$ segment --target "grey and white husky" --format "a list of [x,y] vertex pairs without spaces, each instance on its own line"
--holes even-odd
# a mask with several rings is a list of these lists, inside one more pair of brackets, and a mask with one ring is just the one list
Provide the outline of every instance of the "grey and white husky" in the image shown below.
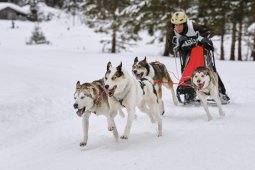
[[147,62],[146,57],[143,60],[139,61],[137,56],[134,60],[133,66],[132,67],[132,71],[136,78],[139,79],[140,79],[146,76],[149,77],[155,81],[158,81],[158,83],[154,83],[158,93],[159,97],[160,108],[161,114],[164,114],[164,105],[162,99],[162,85],[171,91],[172,99],[174,104],[177,105],[178,103],[175,93],[173,85],[173,82],[167,70],[166,66],[162,63],[158,61],[153,62],[149,63]]
[[192,77],[192,84],[195,89],[195,90],[200,101],[207,114],[208,120],[209,122],[212,118],[212,117],[209,111],[207,103],[207,97],[209,97],[209,96],[213,99],[214,99],[219,109],[219,112],[220,116],[224,116],[225,114],[222,108],[221,102],[219,97],[218,82],[218,77],[216,73],[212,70],[208,68],[204,67],[199,67],[193,72]]
[[[113,118],[117,115],[117,111],[113,112],[112,111],[110,116],[109,111],[109,107],[108,98],[104,90],[103,85],[103,79],[95,81],[91,83],[86,83],[82,84],[78,81],[76,85],[76,90],[74,96],[75,103],[73,105],[75,109],[79,109],[77,111],[77,115],[83,118],[82,123],[83,121],[83,138],[80,144],[81,148],[87,144],[88,137],[89,121],[90,114],[93,113],[97,115],[102,115],[106,116],[108,124],[108,129],[109,131],[113,131],[114,136],[118,141],[118,132]],[[125,115],[124,114],[120,109],[119,112],[123,116]]]
[[152,123],[153,122],[157,121],[158,127],[158,131],[157,136],[162,136],[162,120],[159,111],[158,96],[156,91],[154,88],[152,81],[149,77],[144,77],[144,79],[139,81],[134,78],[134,77],[129,75],[127,71],[122,67],[122,63],[116,67],[112,67],[111,61],[107,65],[107,70],[105,74],[104,80],[105,84],[105,89],[108,90],[108,98],[110,109],[109,114],[111,115],[121,108],[126,108],[128,114],[127,119],[127,123],[123,134],[120,139],[128,139],[130,132],[131,127],[135,116],[136,110],[136,106],[143,112],[147,113]]

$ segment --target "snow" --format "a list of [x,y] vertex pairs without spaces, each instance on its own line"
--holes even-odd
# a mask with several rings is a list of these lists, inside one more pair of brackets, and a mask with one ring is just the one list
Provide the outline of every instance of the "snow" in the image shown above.
[[248,32],[252,34],[253,33],[254,35],[255,31],[255,23],[253,23],[248,27],[247,31],[248,29]]
[[0,6],[0,10],[2,10],[6,8],[10,8],[23,14],[28,14],[26,10],[25,10],[21,7],[15,4],[11,3],[2,3],[1,1]]
[[[163,118],[163,134],[161,138],[156,137],[156,125],[151,123],[144,113],[137,112],[138,118],[134,121],[129,139],[115,142],[112,134],[107,131],[106,117],[91,115],[88,144],[85,148],[80,148],[79,143],[82,138],[82,130],[81,119],[77,116],[73,107],[73,97],[76,81],[90,82],[104,76],[107,62],[111,61],[114,66],[122,61],[124,67],[130,71],[136,55],[141,59],[146,56],[149,61],[157,60],[165,64],[171,73],[173,81],[178,82],[174,75],[178,76],[175,62],[180,74],[179,59],[159,57],[164,45],[160,44],[146,45],[146,38],[129,52],[115,54],[101,53],[102,47],[99,42],[102,36],[94,32],[78,22],[73,26],[71,17],[63,14],[62,18],[40,23],[42,30],[52,45],[29,46],[25,45],[30,36],[35,24],[30,22],[15,21],[16,29],[11,29],[11,21],[0,20],[0,74],[1,82],[0,95],[0,170],[25,170],[29,169],[44,170],[68,170],[103,169],[107,170],[114,169],[142,169],[151,170],[156,169],[195,170],[224,170],[228,169],[235,170],[254,170],[255,140],[255,128],[254,123],[255,119],[254,108],[255,91],[253,75],[255,68],[255,62],[221,61],[216,59],[216,66],[231,98],[231,104],[222,106],[227,116],[221,119],[216,106],[209,107],[214,119],[208,123],[205,111],[199,106],[174,106],[169,91],[164,88],[163,95],[166,112]],[[117,117],[115,119],[119,133],[122,134],[126,123],[126,118]],[[230,45],[231,40],[227,38],[226,45]],[[227,53],[230,48],[226,48]]]
[[[45,18],[50,15],[51,15],[55,16],[54,15],[58,17],[60,17],[61,14],[63,14],[61,10],[53,8],[48,6],[44,3],[43,2],[39,2],[37,5],[38,14],[40,15],[43,14]],[[29,4],[22,7],[22,9],[28,12],[27,13],[31,12],[30,11],[30,6]]]

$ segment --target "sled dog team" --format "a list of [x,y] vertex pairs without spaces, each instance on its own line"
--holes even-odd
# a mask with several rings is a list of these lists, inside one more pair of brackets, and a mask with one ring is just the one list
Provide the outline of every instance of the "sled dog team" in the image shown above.
[[[126,69],[122,67],[122,62],[116,67],[112,66],[111,62],[108,62],[105,74],[102,79],[94,81],[91,83],[83,83],[77,82],[74,97],[75,102],[73,106],[77,111],[78,116],[82,117],[83,129],[83,138],[80,144],[81,147],[85,146],[88,140],[89,118],[91,114],[103,115],[107,118],[108,130],[112,132],[116,140],[118,140],[119,136],[117,128],[114,119],[114,118],[118,113],[124,118],[123,108],[125,108],[127,112],[127,122],[123,134],[119,137],[122,139],[128,139],[133,121],[136,115],[136,108],[145,113],[149,116],[151,122],[157,124],[157,137],[162,136],[162,116],[165,112],[164,107],[164,103],[162,99],[162,85],[170,90],[173,102],[176,106],[178,103],[173,86],[173,82],[169,74],[165,65],[157,61],[148,63],[146,57],[140,62],[136,56],[132,68],[133,75],[130,75]],[[225,115],[222,109],[218,93],[218,81],[216,73],[209,69],[204,67],[198,67],[193,73],[191,80],[192,80],[192,84],[196,91],[198,97],[207,114],[208,121],[212,119],[207,104],[207,97],[209,96],[214,99],[219,109],[220,117]],[[159,82],[168,82],[166,83],[157,83]]]

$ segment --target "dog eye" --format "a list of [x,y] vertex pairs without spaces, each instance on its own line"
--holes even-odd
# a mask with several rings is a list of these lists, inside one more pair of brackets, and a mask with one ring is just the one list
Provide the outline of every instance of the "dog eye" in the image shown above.
[[118,77],[114,76],[113,75],[112,80],[114,80]]
[[84,99],[86,97],[83,96],[79,99]]
[[203,78],[204,76],[205,75],[200,76]]
[[194,77],[197,78],[197,76]]
[[75,100],[78,98],[74,97]]
[[105,77],[105,80],[107,80],[107,77]]

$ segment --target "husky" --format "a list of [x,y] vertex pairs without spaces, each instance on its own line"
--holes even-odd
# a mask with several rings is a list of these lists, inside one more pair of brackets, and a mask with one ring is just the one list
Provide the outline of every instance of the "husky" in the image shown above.
[[[162,98],[162,85],[171,91],[173,103],[176,105],[178,104],[178,103],[173,86],[173,82],[167,70],[166,66],[158,61],[153,62],[149,63],[147,62],[146,57],[143,60],[139,61],[137,56],[134,60],[134,62],[132,68],[132,72],[137,79],[139,80],[146,76],[149,77],[154,80],[154,83],[158,93],[160,102],[160,109],[162,116],[164,113],[164,104]],[[157,81],[159,82],[155,82],[155,81]]]
[[128,115],[127,119],[127,123],[123,135],[119,138],[124,139],[128,139],[130,132],[131,127],[135,116],[136,108],[137,107],[143,112],[147,113],[152,123],[157,121],[158,127],[158,131],[157,136],[162,136],[162,121],[161,116],[159,113],[158,95],[153,85],[152,81],[149,77],[145,77],[141,81],[136,80],[133,76],[130,76],[126,70],[122,67],[122,63],[116,67],[112,67],[111,61],[107,65],[107,70],[105,74],[104,80],[105,84],[105,88],[108,92],[108,99],[110,107],[109,115],[114,113],[118,110],[124,107],[127,111]]
[[[81,84],[80,84],[79,80],[76,84],[76,90],[74,96],[75,103],[73,104],[74,109],[78,109],[76,113],[77,113],[78,116],[83,118],[82,123],[83,121],[83,139],[80,143],[80,146],[83,147],[87,144],[88,136],[89,122],[89,118],[92,112],[93,113],[97,115],[102,115],[106,116],[108,124],[108,129],[109,131],[113,131],[113,134],[116,140],[118,140],[118,132],[113,118],[116,116],[117,112],[112,112],[112,115],[108,114],[109,112],[109,106],[107,94],[105,92],[103,86],[103,79],[99,80],[96,80],[91,83],[87,83]],[[122,117],[125,114],[120,110],[119,111]]]
[[207,103],[207,97],[209,97],[209,96],[213,99],[214,99],[219,109],[219,112],[220,116],[224,116],[225,114],[222,108],[221,102],[219,97],[218,82],[218,77],[216,73],[211,69],[204,67],[198,67],[193,73],[191,78],[192,84],[195,89],[197,95],[201,102],[201,103],[207,114],[208,120],[209,122],[212,118],[212,117],[209,111]]

